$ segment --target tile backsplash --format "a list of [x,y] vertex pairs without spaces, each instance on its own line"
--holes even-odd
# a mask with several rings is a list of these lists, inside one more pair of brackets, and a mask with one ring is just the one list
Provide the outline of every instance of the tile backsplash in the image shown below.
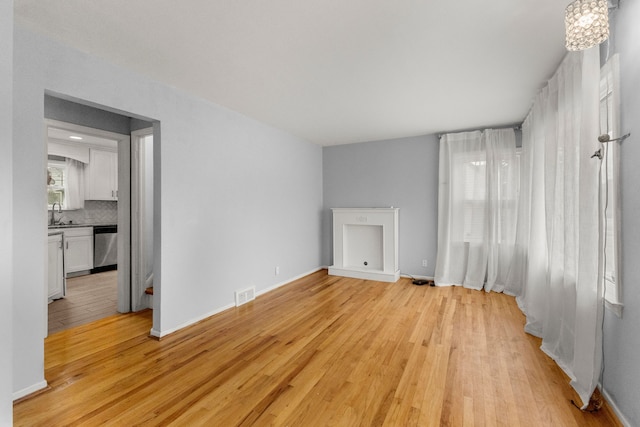
[[105,201],[85,200],[84,209],[72,210],[65,211],[61,214],[56,213],[56,219],[68,224],[70,220],[75,224],[117,224],[117,201]]

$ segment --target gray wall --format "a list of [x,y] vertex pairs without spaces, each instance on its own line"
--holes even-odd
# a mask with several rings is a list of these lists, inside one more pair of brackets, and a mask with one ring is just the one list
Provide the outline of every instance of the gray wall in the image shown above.
[[151,122],[137,118],[131,118],[126,115],[116,113],[54,96],[45,93],[44,100],[44,117],[46,118],[107,131],[128,135],[133,131],[152,127]]
[[152,127],[152,123],[148,121],[143,120],[136,118],[131,118],[130,128],[132,132],[138,130],[146,129]]
[[612,13],[612,51],[620,53],[622,105],[621,129],[623,133],[631,132],[631,136],[621,144],[622,229],[622,256],[623,316],[621,320],[606,309],[603,335],[604,339],[604,371],[603,380],[605,392],[611,397],[631,426],[640,426],[640,287],[637,282],[640,275],[640,263],[637,259],[640,255],[640,192],[637,187],[640,180],[640,127],[636,126],[640,121],[640,25],[640,2],[626,1],[620,3],[620,9]]
[[[423,136],[327,147],[323,147],[323,189],[324,201],[322,241],[323,245],[322,260],[324,265],[332,265],[332,220],[330,207],[387,207],[392,206],[400,208],[399,215],[399,263],[402,274],[432,277],[435,269],[437,238],[437,211],[439,143],[436,135]],[[422,259],[428,260],[428,268],[422,268]]]
[[6,426],[12,425],[12,327],[12,301],[13,267],[12,249],[13,235],[13,217],[11,208],[13,196],[12,173],[12,154],[13,126],[12,122],[13,82],[13,0],[0,2],[0,69],[0,154],[0,183],[0,198],[3,202],[4,207],[0,210],[0,233],[2,244],[0,244],[0,344],[0,379],[0,426]]
[[[45,93],[60,95],[128,116],[154,118],[154,195],[155,218],[154,251],[158,277],[154,277],[154,332],[164,335],[233,305],[235,290],[253,286],[261,292],[315,270],[321,265],[322,148],[251,119],[66,46],[31,31],[16,22],[14,36],[13,171],[13,232],[15,236],[13,248],[13,391],[17,395],[34,391],[44,386],[44,344],[46,237],[46,168],[46,147],[42,135]],[[280,266],[280,275],[274,275],[275,266]]]
[[131,130],[131,119],[124,115],[118,114],[48,95],[44,96],[44,118],[66,122],[93,128],[122,134],[129,135]]

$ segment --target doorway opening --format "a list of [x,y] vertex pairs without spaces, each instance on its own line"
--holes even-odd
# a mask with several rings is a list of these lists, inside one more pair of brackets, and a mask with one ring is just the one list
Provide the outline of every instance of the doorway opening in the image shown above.
[[[152,308],[152,298],[144,293],[144,282],[140,284],[140,266],[144,266],[146,275],[143,280],[153,280],[153,243],[140,252],[140,229],[151,230],[150,241],[153,242],[153,155],[144,155],[153,152],[153,123],[59,98],[45,95],[45,122],[48,150],[47,167],[52,160],[65,167],[53,172],[58,182],[47,182],[48,203],[47,220],[49,233],[61,235],[62,244],[52,244],[49,236],[49,252],[55,245],[62,246],[62,275],[65,294],[52,295],[46,291],[49,324],[45,330],[52,333],[115,314]],[[49,283],[57,273],[52,273],[51,254],[49,260]],[[73,264],[81,253],[83,262]],[[140,217],[139,210],[145,208],[146,216]],[[141,160],[139,147],[146,149]],[[150,196],[151,203],[138,199]],[[140,179],[139,170],[147,174]],[[51,316],[52,306],[56,315]]]

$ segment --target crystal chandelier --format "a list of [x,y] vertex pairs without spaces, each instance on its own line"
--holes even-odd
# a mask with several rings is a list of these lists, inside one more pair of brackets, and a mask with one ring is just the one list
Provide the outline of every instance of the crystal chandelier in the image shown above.
[[576,0],[568,5],[565,11],[566,43],[566,48],[570,51],[584,50],[601,43],[608,38],[609,34],[608,11],[608,4],[606,0]]

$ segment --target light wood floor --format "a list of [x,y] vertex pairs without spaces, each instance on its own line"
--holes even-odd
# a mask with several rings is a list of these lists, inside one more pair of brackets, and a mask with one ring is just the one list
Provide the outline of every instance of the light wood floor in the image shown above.
[[77,326],[92,322],[117,313],[117,270],[113,270],[95,274],[80,276],[67,279],[67,288],[66,297],[54,301],[48,305],[48,331],[49,335]]
[[576,397],[563,373],[539,348],[539,340],[523,332],[524,319],[511,296],[454,288],[414,287],[407,278],[393,284],[327,276],[323,270],[262,296],[244,306],[233,308],[158,341],[147,336],[151,326],[151,312],[116,316],[56,334],[46,339],[46,376],[51,389],[14,404],[15,426],[91,425],[282,426],[465,426],[606,426],[617,425],[608,410],[584,414],[569,402]]

